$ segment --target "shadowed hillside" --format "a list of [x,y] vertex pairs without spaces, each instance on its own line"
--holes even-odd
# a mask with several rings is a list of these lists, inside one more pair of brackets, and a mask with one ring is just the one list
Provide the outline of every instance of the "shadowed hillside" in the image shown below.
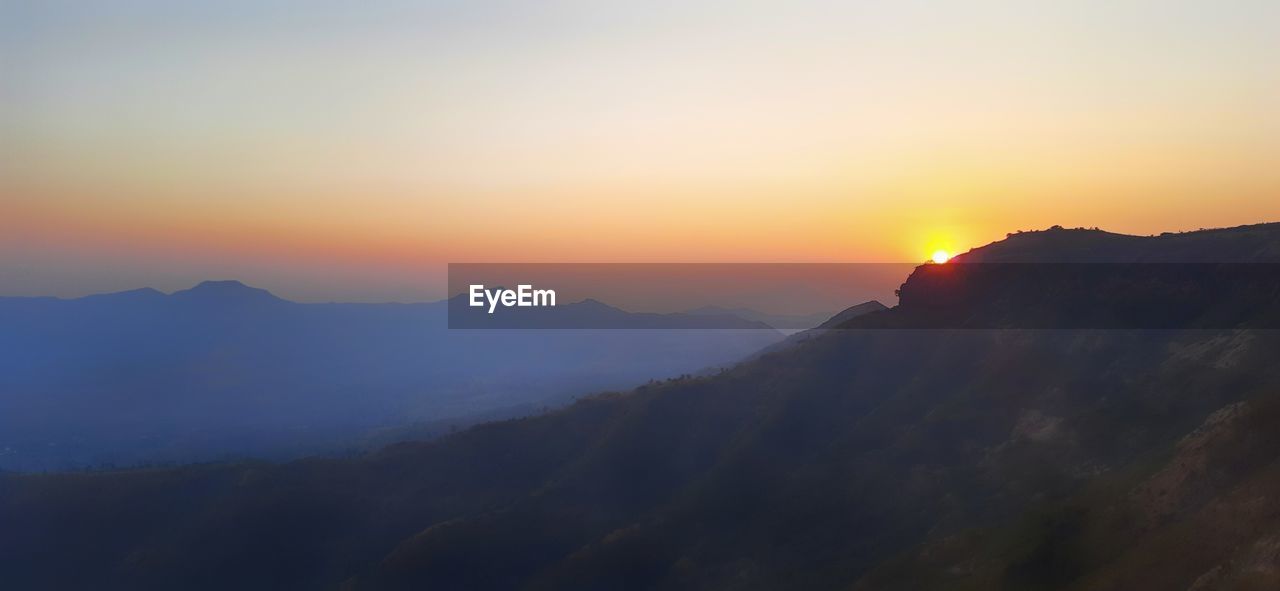
[[[362,458],[57,475],[8,476],[0,480],[0,575],[16,588],[634,589],[1074,589],[1274,588],[1280,581],[1276,538],[1280,514],[1267,500],[1280,494],[1279,437],[1271,426],[1280,415],[1280,333],[1224,327],[1217,329],[882,329],[821,331],[716,375],[655,383],[627,393],[601,394],[549,415],[482,425],[434,442],[399,444]],[[1254,263],[1277,262],[1278,225],[1149,238],[1064,230],[1020,236],[974,251],[1034,262],[1120,250],[1110,262],[1177,262],[1176,252],[1214,253]],[[1255,300],[1240,318],[1274,315],[1280,300]],[[844,325],[913,312],[906,306],[857,316]],[[914,274],[904,293],[922,285]]]

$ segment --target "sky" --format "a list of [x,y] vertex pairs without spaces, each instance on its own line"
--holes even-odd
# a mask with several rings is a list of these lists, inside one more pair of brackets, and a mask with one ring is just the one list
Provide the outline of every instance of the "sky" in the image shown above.
[[1082,225],[1137,235],[1280,220],[1280,3],[1270,1],[870,2],[409,2],[161,1],[83,2],[0,0],[0,294],[72,296],[147,286],[172,291],[205,279],[236,278],[299,301],[423,301],[441,296],[448,262],[923,262],[937,249],[960,252],[1022,229]]

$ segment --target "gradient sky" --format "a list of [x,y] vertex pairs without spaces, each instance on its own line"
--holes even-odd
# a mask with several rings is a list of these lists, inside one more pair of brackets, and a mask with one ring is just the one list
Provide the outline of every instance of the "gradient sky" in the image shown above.
[[285,2],[272,0],[79,2],[0,0],[0,293],[69,296],[149,285],[171,291],[206,278],[239,278],[297,300],[412,301],[439,296],[443,263],[469,261],[915,261],[941,248],[957,252],[1002,237],[1009,231],[1063,224],[1142,234],[1280,220],[1280,2],[987,1],[959,2]]

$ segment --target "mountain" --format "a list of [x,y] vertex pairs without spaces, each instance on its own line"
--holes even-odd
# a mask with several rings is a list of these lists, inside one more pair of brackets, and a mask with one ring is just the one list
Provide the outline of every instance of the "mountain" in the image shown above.
[[1056,227],[1046,231],[1015,234],[1008,239],[962,254],[947,264],[918,266],[898,290],[899,304],[892,310],[860,316],[839,324],[838,328],[1025,328],[1056,329],[1079,328],[1116,329],[1243,328],[1280,329],[1280,313],[1274,304],[1280,300],[1280,223],[1230,229],[1149,237],[1124,236],[1095,230],[1067,230]]
[[820,330],[836,328],[847,323],[857,317],[876,312],[880,312],[889,309],[878,301],[869,301],[849,307],[824,321],[815,327]]
[[1041,231],[1010,233],[1007,239],[974,249],[955,258],[955,262],[985,263],[1273,263],[1280,259],[1280,223],[1266,223],[1229,228],[1177,233],[1166,232],[1157,236],[1132,236],[1107,232],[1097,229],[1067,229],[1057,226]]
[[820,322],[813,328],[791,334],[781,341],[765,348],[749,359],[753,359],[768,354],[787,349],[821,336],[833,330],[848,326],[856,318],[870,314],[883,312],[889,309],[879,302],[874,300],[851,306],[832,316]]
[[251,287],[235,280],[222,280],[220,281],[204,281],[189,289],[175,292],[171,297],[175,300],[218,306],[248,306],[279,305],[287,302],[264,289]]
[[[68,300],[52,298],[0,298],[0,460],[0,469],[37,470],[146,462],[184,462],[243,456],[278,458],[363,447],[366,435],[439,431],[442,425],[465,425],[482,417],[519,416],[599,390],[632,387],[652,379],[697,372],[728,364],[782,338],[780,334],[758,323],[727,317],[714,319],[632,314],[594,301],[558,306],[558,319],[594,330],[449,330],[445,301],[426,304],[298,304],[236,281],[209,281],[169,295],[149,288]],[[602,318],[623,325],[681,330],[608,330],[584,321]],[[698,330],[713,328],[748,328],[754,330]]]
[[465,293],[448,300],[450,328],[483,329],[519,329],[664,330],[725,329],[775,332],[774,327],[762,322],[747,319],[729,313],[707,314],[629,312],[590,298],[556,307],[504,308],[500,314],[492,314],[486,308],[470,306]]
[[814,328],[829,318],[831,314],[776,314],[760,312],[752,309],[739,307],[729,308],[718,306],[704,306],[686,311],[684,314],[704,316],[730,316],[763,323],[769,326],[782,330],[800,330]]
[[[902,306],[863,314],[805,340],[705,377],[685,377],[589,398],[545,415],[485,424],[431,442],[401,443],[359,458],[187,466],[179,468],[0,477],[0,577],[13,588],[654,589],[1260,589],[1280,586],[1279,512],[1269,500],[1280,495],[1280,436],[1273,427],[1280,414],[1280,333],[1236,328],[908,329],[849,326],[915,312]],[[1257,249],[1237,251],[1250,263],[1280,262],[1265,250],[1280,237],[1279,226],[1180,235],[1175,246],[1205,252],[1248,236]],[[1116,235],[1062,230],[1075,252],[1101,252]],[[1153,257],[1168,238],[1125,237],[1126,247]],[[931,266],[925,265],[903,284],[929,301]],[[1280,300],[1254,301],[1248,315],[1272,315]],[[956,264],[948,272],[985,278],[979,265]],[[1038,292],[1030,306],[1059,305]],[[1019,291],[997,305],[1017,310]],[[1015,254],[1014,237],[997,247]]]

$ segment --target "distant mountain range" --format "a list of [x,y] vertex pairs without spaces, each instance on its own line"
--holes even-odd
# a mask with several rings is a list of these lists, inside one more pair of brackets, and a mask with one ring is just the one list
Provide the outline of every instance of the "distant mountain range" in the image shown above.
[[829,320],[834,315],[830,313],[798,314],[776,314],[761,312],[753,309],[740,307],[728,308],[717,306],[704,306],[686,311],[684,314],[708,316],[729,316],[762,323],[780,330],[787,331],[801,330],[813,328]]
[[498,314],[490,313],[486,308],[470,306],[465,293],[448,300],[449,328],[460,329],[598,329],[656,330],[727,329],[776,331],[774,326],[758,320],[744,318],[727,311],[699,313],[658,313],[625,311],[594,299],[588,299],[552,307],[530,308],[505,308]]
[[[1236,329],[848,329],[851,323],[913,322],[911,305],[882,310],[870,304],[837,324],[710,375],[657,382],[623,393],[593,396],[546,415],[480,425],[432,442],[398,444],[359,458],[191,466],[173,469],[0,477],[0,576],[12,588],[183,589],[837,589],[1182,590],[1280,588],[1280,511],[1272,500],[1280,496],[1280,363],[1280,332]],[[1280,224],[1156,237],[1126,237],[1083,229],[1019,234],[961,257],[1002,262],[1178,262],[1180,255],[1279,264]],[[1016,290],[981,313],[1047,305],[1067,310],[1048,293]],[[903,290],[930,302],[947,285],[929,280],[935,268],[907,277]],[[1241,316],[1273,314],[1280,301],[1256,299]],[[964,277],[981,267],[956,263],[948,272]]]
[[[66,300],[51,298],[0,298],[0,460],[0,469],[41,469],[164,461],[191,461],[240,456],[285,457],[360,446],[363,434],[377,429],[382,439],[399,426],[413,434],[471,422],[470,417],[518,416],[595,391],[625,387],[729,364],[782,338],[767,326],[738,318],[632,314],[591,300],[557,307],[560,321],[589,327],[602,318],[626,325],[682,330],[477,331],[447,330],[446,302],[422,304],[298,304],[235,281],[209,281],[169,295],[149,288]],[[702,328],[748,328],[756,330],[706,330]]]

